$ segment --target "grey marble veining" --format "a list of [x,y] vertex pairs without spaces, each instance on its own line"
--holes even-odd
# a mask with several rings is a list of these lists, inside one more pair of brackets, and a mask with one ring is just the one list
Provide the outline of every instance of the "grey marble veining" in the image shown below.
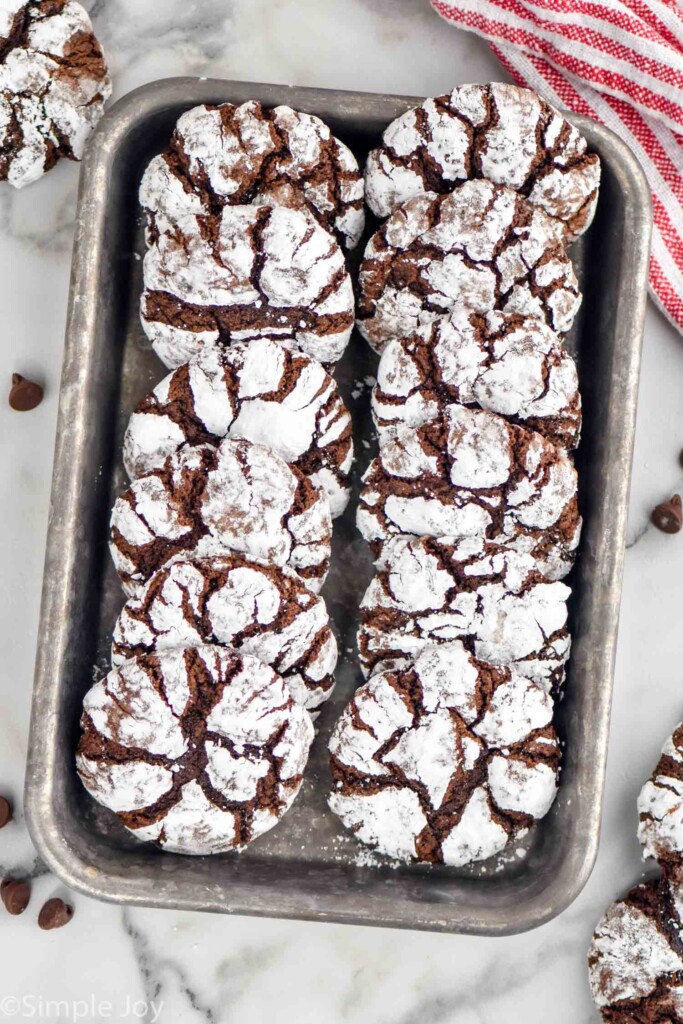
[[[680,665],[680,593],[683,579],[683,537],[666,537],[647,525],[651,506],[683,486],[678,458],[683,443],[683,342],[652,306],[648,313],[602,848],[590,883],[575,904],[556,921],[528,935],[498,940],[130,909],[75,898],[76,916],[65,931],[41,934],[36,925],[37,910],[52,895],[67,895],[37,860],[21,820],[21,799],[78,167],[64,164],[22,193],[0,188],[0,338],[5,385],[13,371],[37,376],[46,386],[46,400],[38,410],[21,417],[0,403],[0,466],[3,480],[2,529],[0,531],[2,658],[0,671],[0,791],[12,795],[18,808],[17,821],[0,832],[0,869],[32,877],[33,899],[27,912],[17,920],[0,913],[3,993],[21,1002],[20,1013],[0,1003],[0,1015],[58,1020],[46,1001],[66,1001],[58,1018],[267,1024],[596,1024],[584,964],[590,932],[607,903],[647,871],[635,838],[635,795],[655,762],[660,745],[683,712],[683,673]],[[422,0],[95,0],[88,4],[113,69],[115,98],[151,79],[179,73],[431,95],[461,81],[503,78],[496,61],[479,39],[450,30]],[[88,1016],[75,1008],[89,999]]]

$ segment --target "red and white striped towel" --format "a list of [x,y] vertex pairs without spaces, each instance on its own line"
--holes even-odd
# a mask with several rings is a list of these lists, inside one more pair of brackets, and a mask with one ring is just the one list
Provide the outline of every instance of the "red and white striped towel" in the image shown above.
[[626,142],[641,163],[651,187],[654,210],[654,228],[650,267],[650,291],[654,300],[679,331],[683,332],[683,9],[672,0],[459,0],[453,3],[430,0],[440,16],[460,27],[483,36],[517,83],[533,89],[553,104],[600,120]]

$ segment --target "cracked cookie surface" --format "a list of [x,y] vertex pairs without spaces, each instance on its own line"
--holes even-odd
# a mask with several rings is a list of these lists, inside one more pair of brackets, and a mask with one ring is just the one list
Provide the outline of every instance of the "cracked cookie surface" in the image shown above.
[[533,556],[540,571],[553,578],[561,578],[571,569],[580,535],[581,520],[578,512],[576,471],[566,452],[547,441],[539,434],[514,425],[493,413],[455,405],[447,407],[440,416],[418,428],[403,427],[395,439],[385,444],[364,474],[357,515],[357,526],[376,554],[390,536],[401,535],[461,538],[471,536],[484,537]]
[[578,444],[581,425],[581,407],[576,366],[555,333],[537,318],[493,312],[481,315],[457,305],[451,314],[419,328],[407,337],[389,342],[381,357],[372,396],[372,414],[381,444],[394,438],[402,426],[418,427],[437,416],[454,403],[480,407],[504,416],[512,422],[536,431],[562,447],[573,448]]
[[426,651],[406,670],[379,674],[358,689],[337,722],[330,741],[332,784],[329,806],[358,839],[395,858],[420,860],[459,866],[496,855],[547,813],[556,796],[560,749],[552,723],[553,701],[538,687],[509,668],[497,668],[476,660],[458,642]]
[[580,304],[578,283],[563,244],[561,226],[514,191],[487,181],[475,180],[462,183],[449,195],[426,194],[417,196],[395,210],[368,243],[360,269],[357,328],[375,350],[381,352],[390,340],[399,338],[451,311],[457,301],[482,314],[494,310],[540,317],[558,333],[569,330]]
[[226,348],[210,348],[196,359],[176,369],[135,407],[124,438],[124,464],[132,479],[163,465],[165,458],[185,443],[219,443],[223,436],[243,437],[271,448],[287,462],[295,466],[328,494],[332,515],[341,515],[349,499],[348,476],[353,457],[351,418],[332,379],[317,360],[288,350],[270,339],[258,338]]
[[104,103],[111,93],[111,85],[105,60],[86,10],[73,0],[33,0],[26,2],[6,0],[0,12],[0,179],[20,188],[38,179],[62,157],[79,161],[89,136],[104,112]]
[[275,206],[228,206],[210,218],[185,218],[176,224],[172,233],[161,233],[145,254],[143,267],[144,289],[141,302],[141,324],[161,360],[170,368],[177,367],[212,346],[227,346],[245,338],[268,337],[302,351],[325,364],[334,364],[344,352],[353,327],[355,297],[341,247],[327,231],[301,211]]
[[195,855],[211,854],[242,848],[278,823],[299,792],[314,730],[308,713],[294,701],[280,675],[254,657],[216,646],[200,646],[149,654],[126,662],[92,687],[84,698],[76,765],[82,782],[94,799],[116,813],[125,827],[141,840],[154,842],[167,851]]
[[153,242],[161,232],[173,231],[174,226],[183,216],[213,216],[226,205],[273,204],[307,210],[347,248],[356,246],[364,227],[364,185],[355,157],[320,118],[283,106],[267,109],[255,100],[238,105],[200,105],[184,113],[177,122],[168,149],[149,163],[140,186],[140,201],[148,219],[148,241]]
[[662,747],[661,756],[651,777],[641,790],[638,799],[639,822],[638,837],[644,850],[644,855],[658,860],[662,866],[683,867],[683,723],[680,723]]
[[317,709],[331,694],[337,657],[337,646],[323,598],[313,594],[295,574],[282,567],[257,563],[233,552],[224,556],[192,560],[181,559],[157,571],[134,598],[129,599],[120,614],[113,632],[112,663],[116,667],[130,658],[157,651],[193,645],[220,644],[254,656],[275,669],[282,677],[297,702],[309,710]]
[[293,569],[314,592],[321,588],[329,566],[331,523],[328,498],[310,480],[267,448],[243,439],[225,438],[217,448],[209,444],[185,445],[167,459],[162,467],[137,479],[115,502],[110,521],[110,551],[126,594],[135,596],[152,574],[170,560],[183,556],[204,557],[235,551]]
[[530,90],[501,82],[486,85],[472,84],[456,87],[451,93],[427,100],[394,120],[383,133],[382,145],[369,154],[365,172],[367,203],[379,218],[387,217],[396,206],[423,192],[447,193],[464,180],[482,178],[516,190],[560,222],[569,242],[589,228],[596,209],[600,176],[600,162],[596,154],[588,152],[586,141],[561,113]]
[[428,647],[449,643],[457,637],[475,657],[499,665],[513,665],[517,672],[537,683],[547,692],[560,692],[572,642],[567,627],[567,600],[571,592],[564,583],[547,579],[536,570],[532,559],[493,544],[472,540],[458,542],[442,539],[396,537],[385,545],[376,566],[376,573],[361,602],[358,647],[361,666],[366,676],[386,669],[405,668]]
[[628,894],[611,905],[596,928],[588,954],[589,978],[593,998],[606,1024],[679,1024],[683,1019],[683,904],[680,887],[665,877],[635,886]]

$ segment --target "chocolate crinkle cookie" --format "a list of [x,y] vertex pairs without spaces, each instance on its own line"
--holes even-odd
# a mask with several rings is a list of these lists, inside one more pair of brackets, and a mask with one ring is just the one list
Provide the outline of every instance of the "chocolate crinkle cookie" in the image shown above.
[[573,266],[564,248],[561,225],[510,189],[480,179],[459,185],[450,195],[423,194],[398,207],[368,243],[360,269],[357,323],[361,333],[376,351],[381,352],[389,341],[403,336],[447,313],[459,302],[482,314],[492,310],[538,316],[557,332],[569,330],[581,301]]
[[611,905],[595,930],[588,955],[589,977],[593,998],[606,1024],[680,1024],[683,1020],[683,903],[679,886],[665,877],[635,886],[626,896]]
[[79,161],[90,134],[103,114],[104,103],[111,93],[111,85],[105,60],[86,11],[74,0],[5,0],[0,7],[0,178],[19,188],[36,180],[53,167],[61,156]]
[[473,659],[460,643],[426,650],[409,669],[380,674],[358,689],[338,720],[330,741],[333,786],[329,806],[358,839],[393,857],[459,866],[496,855],[547,813],[556,796],[560,754],[559,742],[552,726],[552,700],[538,687],[509,668],[497,668]]
[[376,553],[389,537],[397,535],[456,537],[479,536],[505,544],[533,556],[540,571],[557,580],[571,569],[580,534],[581,519],[578,512],[576,471],[567,453],[536,433],[512,424],[496,414],[455,405],[447,407],[442,415],[418,428],[403,427],[395,439],[384,445],[364,474],[357,515],[358,528]]
[[569,241],[589,228],[596,208],[600,176],[600,162],[596,154],[588,153],[586,141],[561,113],[530,90],[507,84],[495,83],[486,85],[472,84],[457,87],[449,94],[430,99],[394,120],[383,133],[382,145],[369,154],[365,172],[367,203],[378,217],[387,217],[396,206],[423,192],[448,193],[462,180],[482,178],[518,191],[547,214],[559,220]]
[[282,567],[254,562],[237,553],[194,560],[181,559],[157,571],[143,587],[137,597],[129,599],[120,614],[113,633],[112,662],[115,667],[128,659],[152,652],[192,645],[221,644],[254,656],[275,669],[283,678],[296,701],[311,710],[322,704],[332,692],[337,655],[337,646],[323,599],[312,593],[295,574]]
[[183,218],[171,233],[161,233],[145,254],[143,274],[145,287],[141,302],[142,326],[160,359],[170,368],[181,365],[208,348],[259,336],[271,337],[326,364],[334,364],[344,352],[353,327],[355,297],[341,247],[327,231],[301,211],[275,206],[228,206],[212,218]]
[[567,624],[567,601],[571,589],[561,582],[548,580],[536,570],[532,559],[496,545],[471,539],[459,542],[442,539],[396,537],[385,545],[374,576],[362,600],[358,644],[361,666],[366,676],[378,671],[406,667],[427,648],[460,640],[474,656],[498,665],[514,665],[516,671],[540,685],[546,692],[560,692],[571,645]]
[[167,851],[196,855],[219,853],[243,847],[278,823],[299,792],[314,730],[309,715],[292,697],[280,675],[254,657],[217,646],[200,646],[161,652],[129,660],[92,687],[85,696],[76,764],[83,784],[95,800],[116,813],[123,825],[141,840],[155,842]]
[[226,348],[209,348],[195,360],[176,369],[139,403],[130,419],[123,446],[125,465],[132,479],[158,467],[184,443],[218,443],[224,436],[243,437],[271,448],[287,462],[297,467],[328,495],[333,516],[342,513],[349,499],[348,476],[353,457],[351,418],[332,379],[319,362],[303,354],[292,352],[270,339],[258,338]]
[[478,314],[462,306],[456,306],[451,314],[423,326],[404,338],[389,342],[382,355],[372,396],[372,413],[381,444],[395,437],[401,426],[420,426],[437,416],[454,403],[478,406],[503,415],[512,422],[537,431],[562,447],[573,448],[578,444],[581,424],[581,407],[576,366],[555,333],[537,318],[498,313]]
[[328,498],[310,480],[267,448],[243,439],[226,438],[217,448],[210,444],[186,445],[167,458],[162,467],[137,479],[115,502],[110,523],[110,550],[126,594],[137,595],[146,581],[169,560],[184,556],[203,557],[234,551],[295,570],[315,592],[322,586],[329,566],[331,523]]
[[660,759],[650,779],[641,790],[638,800],[639,822],[638,837],[643,847],[645,856],[656,859],[664,866],[676,869],[683,868],[683,724],[682,722],[664,744]]
[[347,248],[356,246],[364,227],[364,185],[355,157],[320,118],[282,106],[266,110],[259,102],[250,101],[240,105],[200,105],[184,113],[177,122],[168,149],[150,162],[141,182],[140,201],[148,217],[148,240],[153,243],[161,232],[173,231],[175,224],[187,214],[202,217],[215,216],[225,205],[272,204],[307,210]]

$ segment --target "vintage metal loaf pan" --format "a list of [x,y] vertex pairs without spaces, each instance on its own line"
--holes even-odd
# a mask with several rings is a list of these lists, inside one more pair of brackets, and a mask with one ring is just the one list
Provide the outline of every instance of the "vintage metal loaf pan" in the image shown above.
[[[107,669],[111,628],[124,598],[110,564],[106,544],[109,508],[124,483],[121,438],[131,408],[166,372],[145,341],[138,320],[143,242],[136,188],[148,159],[164,147],[178,114],[196,103],[258,99],[269,105],[285,104],[321,115],[362,159],[390,120],[417,102],[416,98],[186,78],[160,81],[131,93],[110,110],[95,133],[82,167],[36,670],[25,808],[32,837],[44,860],[68,885],[89,895],[122,903],[487,934],[511,933],[534,927],[558,914],[576,897],[590,874],[598,844],[623,561],[651,225],[650,199],[643,174],[625,146],[604,128],[582,117],[572,118],[602,159],[603,181],[596,223],[573,252],[584,294],[583,309],[569,343],[578,358],[585,411],[585,432],[578,456],[584,531],[579,560],[571,579],[574,644],[566,696],[559,712],[559,726],[566,744],[561,793],[551,813],[528,837],[526,857],[514,856],[468,870],[391,865],[365,851],[343,831],[325,805],[328,776],[326,745],[331,724],[360,677],[353,653],[358,604],[372,570],[368,550],[353,526],[355,501],[336,526],[335,557],[325,593],[339,633],[343,655],[335,699],[324,711],[302,793],[282,823],[241,855],[195,858],[164,854],[138,843],[87,796],[75,774],[73,759],[82,696],[97,674]],[[355,336],[336,374],[354,416],[359,473],[372,453],[368,384],[377,360],[360,338]]]

